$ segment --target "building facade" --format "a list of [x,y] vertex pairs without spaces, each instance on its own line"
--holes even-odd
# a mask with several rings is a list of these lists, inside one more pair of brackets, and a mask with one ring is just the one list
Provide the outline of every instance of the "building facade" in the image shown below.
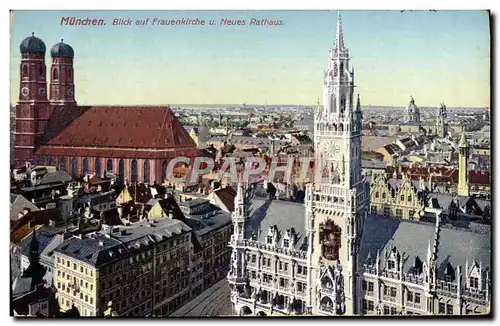
[[228,274],[234,315],[294,315],[307,314],[333,316],[343,315],[396,314],[488,314],[491,299],[490,258],[491,237],[488,230],[473,230],[448,226],[436,213],[435,223],[410,220],[410,211],[418,197],[408,180],[404,180],[398,199],[404,195],[399,203],[406,208],[408,220],[394,217],[394,212],[384,215],[370,213],[370,191],[367,180],[361,176],[361,151],[362,117],[359,98],[355,107],[353,102],[354,72],[349,67],[349,56],[343,42],[341,21],[339,16],[334,47],[330,53],[324,88],[324,108],[315,113],[314,124],[315,164],[322,164],[316,170],[315,182],[306,186],[305,204],[268,199],[258,199],[252,188],[239,183],[232,218],[234,228],[230,243],[232,249],[231,268]]

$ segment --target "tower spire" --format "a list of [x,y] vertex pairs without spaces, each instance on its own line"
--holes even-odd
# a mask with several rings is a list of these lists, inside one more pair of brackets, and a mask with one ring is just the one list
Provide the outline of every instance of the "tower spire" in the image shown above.
[[336,37],[334,47],[334,52],[336,53],[340,53],[344,51],[344,44],[343,37],[342,22],[340,12],[341,11],[338,11],[337,28],[336,33]]

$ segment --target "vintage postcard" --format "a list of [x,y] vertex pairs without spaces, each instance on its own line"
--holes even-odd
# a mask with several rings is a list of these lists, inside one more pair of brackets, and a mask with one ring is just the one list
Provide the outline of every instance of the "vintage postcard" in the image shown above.
[[415,316],[491,316],[492,300],[490,18],[489,11],[418,10],[222,11],[59,11],[12,10],[10,14],[10,124],[10,312],[11,316],[88,317],[198,317]]

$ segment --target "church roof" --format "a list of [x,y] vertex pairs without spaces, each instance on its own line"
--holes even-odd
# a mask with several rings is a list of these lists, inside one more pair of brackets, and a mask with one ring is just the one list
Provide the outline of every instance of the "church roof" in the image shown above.
[[126,107],[104,106],[69,107],[59,106],[54,109],[51,119],[48,123],[42,141],[42,145],[36,155],[77,156],[135,158],[170,158],[178,156],[197,156],[198,152],[196,145],[187,132],[176,118],[169,107],[148,107],[144,106]]

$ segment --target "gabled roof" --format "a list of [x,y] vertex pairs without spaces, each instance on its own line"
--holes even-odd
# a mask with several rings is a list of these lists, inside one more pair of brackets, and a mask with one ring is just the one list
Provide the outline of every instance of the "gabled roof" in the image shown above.
[[10,214],[10,220],[15,220],[19,219],[19,213],[24,211],[24,209],[28,209],[31,211],[39,211],[39,208],[34,204],[25,198],[24,196],[20,195],[11,194],[10,199],[11,197]]
[[42,177],[42,178],[39,182],[39,184],[48,184],[58,182],[62,182],[64,183],[69,182],[73,179],[72,178],[67,172],[61,170],[57,170],[57,171],[50,173],[48,173]]
[[[74,156],[76,151],[81,156],[97,157],[160,158],[168,158],[178,156],[195,156],[198,152],[194,141],[176,118],[169,107],[150,107],[138,106],[134,107],[94,106],[69,107],[57,106],[54,110],[45,130],[42,140],[42,145],[38,151],[37,155],[45,155]],[[118,152],[117,149],[123,150]]]
[[217,197],[228,210],[229,212],[233,212],[234,210],[234,200],[236,196],[236,190],[230,186],[226,186],[225,188],[221,188],[213,191],[213,195]]

